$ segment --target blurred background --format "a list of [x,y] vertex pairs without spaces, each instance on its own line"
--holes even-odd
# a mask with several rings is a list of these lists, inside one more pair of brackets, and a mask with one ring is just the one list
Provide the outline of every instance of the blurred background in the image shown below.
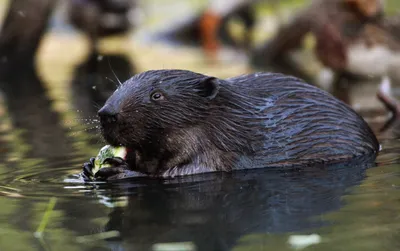
[[[292,248],[286,243],[287,235],[318,230],[330,237],[315,249],[332,250],[343,244],[349,250],[392,250],[399,245],[397,218],[399,208],[399,138],[400,30],[400,0],[113,0],[0,0],[0,219],[0,250],[156,250],[155,243],[190,241],[200,250],[283,250]],[[185,69],[223,78],[259,71],[281,72],[299,77],[330,92],[351,106],[364,117],[377,134],[383,147],[377,162],[379,168],[311,174],[288,178],[276,173],[229,177],[221,176],[190,180],[179,184],[141,183],[126,185],[82,186],[67,177],[81,171],[81,165],[105,144],[98,133],[96,113],[118,84],[146,69]],[[103,237],[84,237],[100,233],[111,233],[113,238]],[[345,197],[350,205],[341,211]],[[42,215],[50,215],[49,223]]]

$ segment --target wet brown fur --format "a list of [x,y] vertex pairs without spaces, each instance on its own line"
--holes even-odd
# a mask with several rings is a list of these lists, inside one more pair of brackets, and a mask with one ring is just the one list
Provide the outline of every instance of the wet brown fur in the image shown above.
[[[290,167],[348,161],[358,156],[377,154],[379,148],[379,144],[374,134],[366,123],[358,114],[345,104],[324,91],[308,84],[299,79],[280,74],[268,73],[258,73],[236,77],[224,80],[185,70],[153,70],[136,75],[127,81],[109,98],[104,107],[110,113],[115,115],[113,119],[101,117],[103,135],[107,142],[114,145],[123,145],[134,151],[135,157],[128,161],[130,169],[148,174],[164,176],[172,176],[214,171],[229,171],[235,169],[273,167]],[[150,98],[153,92],[162,92],[164,99],[155,101]]]

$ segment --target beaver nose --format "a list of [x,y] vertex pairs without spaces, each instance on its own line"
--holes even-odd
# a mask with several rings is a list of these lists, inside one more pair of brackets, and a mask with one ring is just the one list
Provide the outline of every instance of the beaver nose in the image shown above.
[[98,111],[98,115],[100,118],[101,122],[111,123],[117,121],[117,117],[118,113],[113,107],[109,105],[105,105]]

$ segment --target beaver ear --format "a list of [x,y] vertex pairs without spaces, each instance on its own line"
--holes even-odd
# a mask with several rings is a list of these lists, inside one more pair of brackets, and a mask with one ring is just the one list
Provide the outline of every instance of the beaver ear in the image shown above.
[[212,77],[208,77],[200,81],[199,86],[199,92],[200,96],[205,97],[211,100],[211,99],[215,98],[219,91],[220,87],[220,82],[218,78]]

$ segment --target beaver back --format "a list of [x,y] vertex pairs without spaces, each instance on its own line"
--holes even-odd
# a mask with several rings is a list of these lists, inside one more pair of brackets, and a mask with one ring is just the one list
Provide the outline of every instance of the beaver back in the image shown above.
[[[253,155],[251,159],[252,165],[259,166],[286,166],[301,165],[313,163],[328,163],[348,160],[355,157],[378,152],[379,144],[374,134],[366,122],[357,113],[344,103],[323,90],[308,84],[296,78],[274,73],[256,73],[228,79],[221,86],[219,93],[219,98],[215,103],[214,111],[209,118],[216,129],[208,131],[216,133],[210,137],[215,139],[220,148],[233,145],[238,142],[245,146],[248,156]],[[237,152],[245,150],[240,147],[229,149]],[[213,114],[219,114],[217,119],[213,119]],[[219,132],[225,132],[223,138]]]

